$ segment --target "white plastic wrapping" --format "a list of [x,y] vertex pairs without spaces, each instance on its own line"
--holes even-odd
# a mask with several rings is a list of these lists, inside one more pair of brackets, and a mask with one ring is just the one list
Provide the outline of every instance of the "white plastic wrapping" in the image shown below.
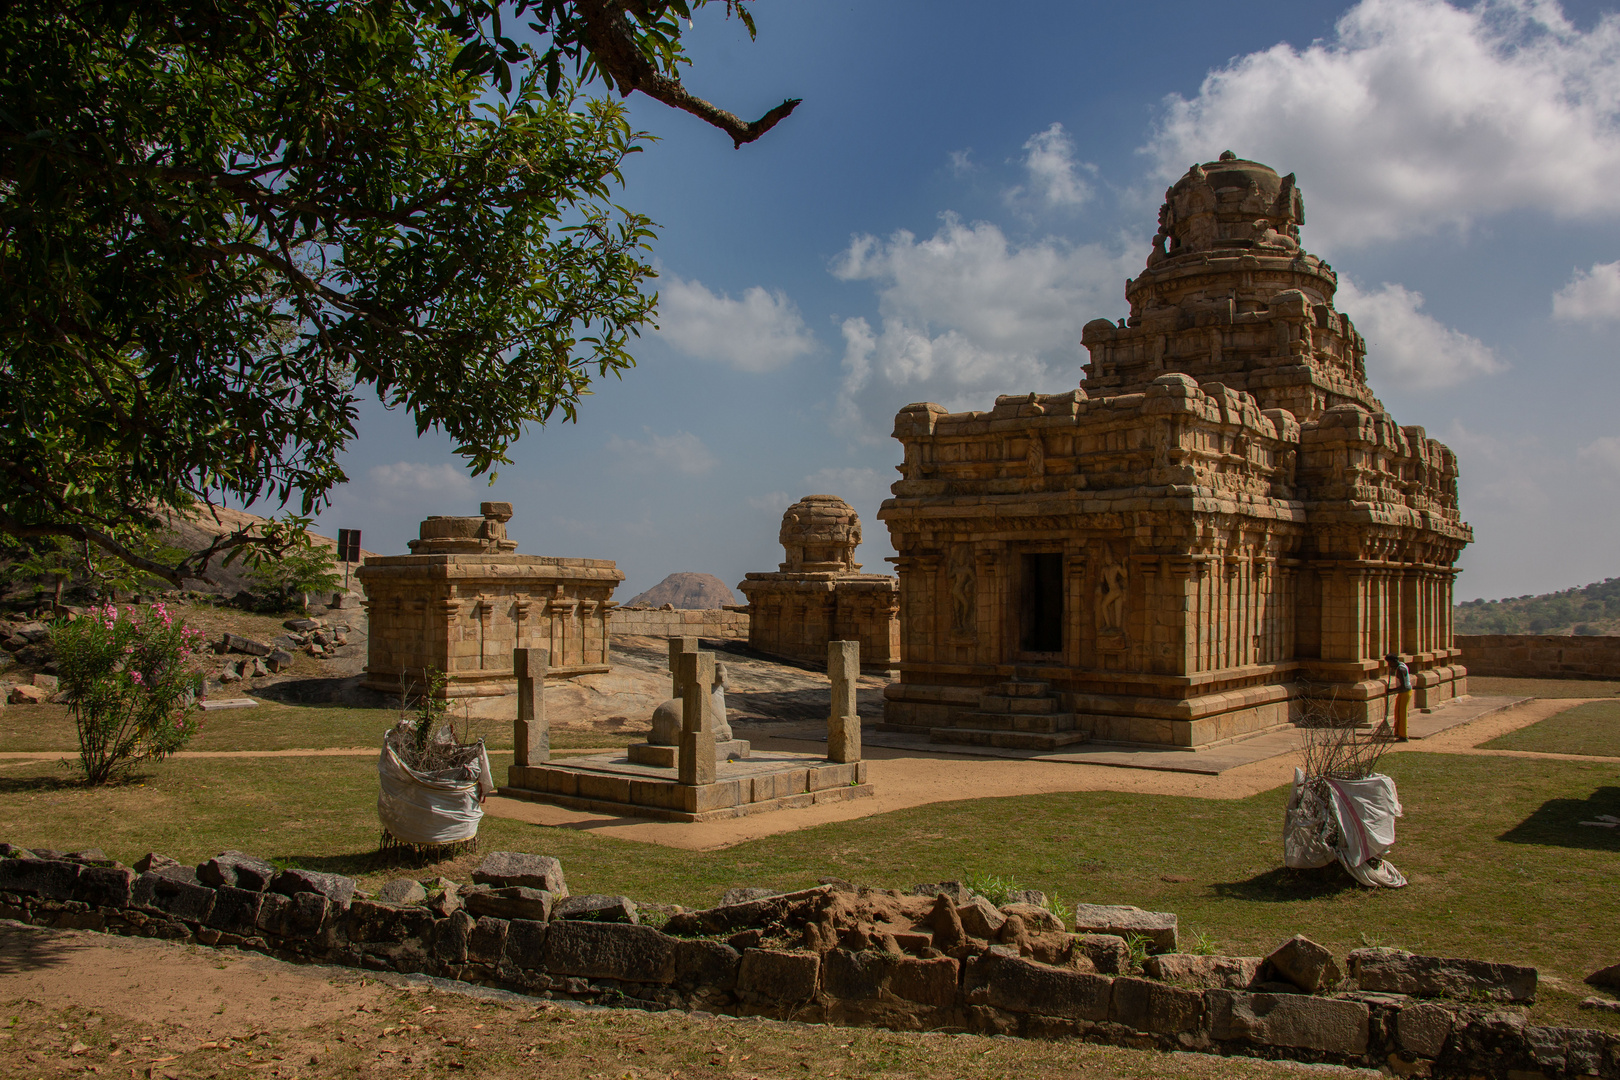
[[1296,768],[1293,788],[1284,819],[1284,865],[1301,868],[1325,866],[1336,858],[1352,876],[1365,885],[1396,888],[1408,884],[1402,873],[1382,857],[1395,842],[1394,820],[1403,814],[1394,780],[1384,774],[1374,774],[1356,781],[1323,777],[1307,778],[1302,769]]
[[414,844],[441,844],[473,839],[483,813],[480,803],[494,788],[488,756],[480,742],[476,759],[469,764],[435,773],[421,773],[407,766],[385,741],[378,763],[380,785],[378,811],[383,827],[398,841]]

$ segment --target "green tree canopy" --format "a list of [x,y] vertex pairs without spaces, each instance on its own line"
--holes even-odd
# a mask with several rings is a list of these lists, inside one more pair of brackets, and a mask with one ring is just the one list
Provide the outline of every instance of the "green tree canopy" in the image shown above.
[[[242,545],[286,543],[287,531],[229,534],[171,566],[119,543],[120,529],[202,501],[276,499],[311,514],[344,477],[335,460],[355,434],[356,401],[366,391],[450,436],[475,474],[497,466],[527,424],[574,416],[593,379],[634,365],[627,343],[652,314],[649,220],[612,202],[626,156],[641,148],[620,103],[581,92],[594,79],[623,95],[640,89],[748,143],[793,109],[790,100],[750,124],[687,93],[678,77],[682,22],[706,0],[520,0],[517,4],[316,0],[17,0],[0,10],[0,484],[0,533],[92,541],[174,584]],[[541,47],[519,48],[507,27],[526,18]],[[724,7],[753,26],[735,0]]]

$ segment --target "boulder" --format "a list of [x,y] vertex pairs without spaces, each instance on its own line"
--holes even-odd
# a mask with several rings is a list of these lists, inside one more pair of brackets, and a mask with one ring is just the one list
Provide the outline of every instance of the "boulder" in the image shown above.
[[23,705],[44,703],[50,695],[42,688],[29,685],[18,685],[11,687],[7,696],[7,703],[15,705]]
[[1098,972],[1109,974],[1122,974],[1130,969],[1130,949],[1124,940],[1116,935],[1094,934],[1074,934],[1070,936],[1070,955],[1077,954],[1085,957]]
[[1601,988],[1613,990],[1620,990],[1620,962],[1598,970],[1587,976],[1584,980],[1586,984]]
[[269,886],[277,872],[274,866],[268,862],[237,851],[226,851],[199,865],[196,871],[198,880],[205,884],[216,887],[228,886],[262,892]]
[[1443,997],[1529,1003],[1534,1001],[1538,974],[1535,968],[1466,959],[1425,956],[1389,948],[1371,948],[1352,951],[1348,958],[1350,973],[1361,990],[1405,994],[1418,997]]
[[294,895],[305,892],[322,895],[337,909],[346,909],[355,898],[355,883],[353,879],[342,875],[295,868],[290,868],[275,874],[270,887],[273,891],[286,895]]
[[283,625],[286,629],[297,632],[314,631],[319,625],[315,620],[307,618],[297,618],[284,621]]
[[26,644],[36,644],[48,640],[50,633],[49,629],[43,622],[31,621],[14,628],[13,635],[21,639]]
[[548,891],[520,886],[509,886],[501,888],[469,892],[462,897],[466,909],[475,916],[486,916],[511,920],[527,920],[543,922],[551,919],[556,895]]
[[36,673],[30,678],[33,686],[44,690],[53,695],[60,689],[58,676],[53,675]]
[[291,665],[294,659],[294,655],[283,648],[274,648],[266,658],[267,665],[270,671],[279,673]]
[[1143,971],[1147,977],[1190,987],[1207,988],[1246,989],[1254,984],[1265,961],[1257,957],[1229,957],[1173,953],[1150,956],[1143,962]]
[[272,650],[271,645],[227,632],[222,637],[223,652],[237,652],[259,657],[268,656]]
[[552,918],[562,919],[639,924],[639,917],[635,902],[626,896],[616,895],[586,894],[588,895],[566,897],[557,902],[553,908]]
[[1286,941],[1266,958],[1266,969],[1270,975],[1289,983],[1308,993],[1330,990],[1339,982],[1342,976],[1331,951],[1301,935],[1296,935]]
[[400,905],[415,904],[426,900],[428,895],[422,884],[413,879],[397,878],[386,882],[377,892],[374,898],[381,902]]
[[495,852],[487,856],[473,872],[472,878],[475,883],[487,884],[499,888],[518,886],[549,892],[558,897],[566,897],[568,893],[560,861],[551,857],[515,852]]
[[1175,953],[1177,944],[1177,916],[1172,913],[1154,912],[1127,905],[1105,905],[1077,904],[1075,912],[1076,932],[1114,935],[1124,938],[1137,935],[1147,938],[1149,951],[1155,953]]

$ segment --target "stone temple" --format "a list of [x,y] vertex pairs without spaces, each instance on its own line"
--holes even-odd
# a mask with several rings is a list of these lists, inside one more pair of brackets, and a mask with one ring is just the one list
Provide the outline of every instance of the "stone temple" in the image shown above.
[[989,412],[952,413],[933,403],[909,405],[897,414],[894,436],[905,447],[901,475],[881,511],[898,555],[903,660],[884,709],[890,730],[930,730],[933,741],[1050,748],[1086,739],[1196,747],[1299,719],[1304,699],[1317,701],[1346,723],[1378,722],[1386,709],[1383,656],[1400,652],[1414,672],[1416,708],[1467,692],[1451,621],[1454,563],[1473,534],[1458,513],[1456,455],[1418,427],[1399,427],[1366,383],[1363,339],[1333,303],[1337,279],[1330,266],[1300,247],[1303,201],[1294,178],[1229,153],[1191,169],[1168,190],[1145,271],[1125,286],[1129,318],[1086,323],[1081,342],[1091,354],[1081,386],[1067,393],[1001,396]]

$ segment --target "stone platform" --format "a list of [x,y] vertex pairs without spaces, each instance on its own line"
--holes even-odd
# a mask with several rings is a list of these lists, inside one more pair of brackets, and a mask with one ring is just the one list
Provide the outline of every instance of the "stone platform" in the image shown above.
[[829,761],[824,754],[754,751],[747,760],[717,762],[715,782],[695,785],[679,783],[672,769],[638,764],[622,752],[570,758],[566,761],[510,767],[508,785],[499,789],[499,795],[598,813],[620,814],[670,821],[698,822],[863,798],[873,795],[865,761],[841,763]]

